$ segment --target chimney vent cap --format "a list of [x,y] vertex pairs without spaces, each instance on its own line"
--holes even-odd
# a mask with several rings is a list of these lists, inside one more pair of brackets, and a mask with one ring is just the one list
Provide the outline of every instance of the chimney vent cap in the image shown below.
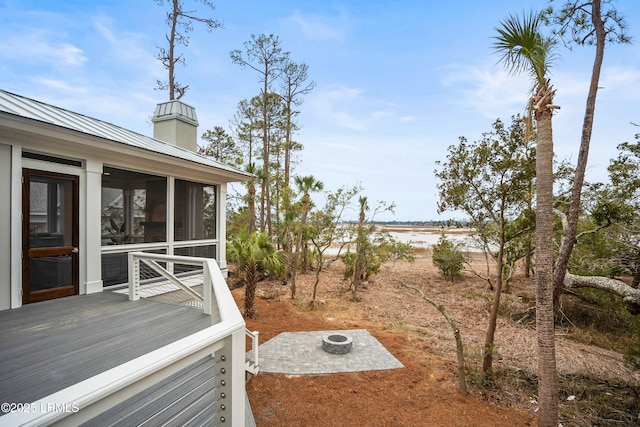
[[172,100],[170,101],[157,104],[154,114],[151,120],[155,123],[156,122],[172,119],[178,119],[194,125],[198,127],[198,122],[195,108],[179,100]]

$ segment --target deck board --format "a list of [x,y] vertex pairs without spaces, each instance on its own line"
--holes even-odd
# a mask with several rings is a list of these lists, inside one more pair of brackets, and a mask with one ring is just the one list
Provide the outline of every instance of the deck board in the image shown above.
[[88,295],[81,295],[26,305],[18,309],[0,311],[0,402],[31,402],[130,360],[210,326],[210,317],[203,314],[202,310],[145,300],[129,301],[126,296],[107,292]]

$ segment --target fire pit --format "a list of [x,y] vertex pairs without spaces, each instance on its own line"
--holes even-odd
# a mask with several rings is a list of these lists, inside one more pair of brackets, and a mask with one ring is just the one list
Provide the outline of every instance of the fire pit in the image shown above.
[[346,335],[338,333],[333,333],[331,334],[323,335],[322,344],[322,349],[326,352],[332,354],[346,354],[350,352],[352,347],[353,342],[352,338]]

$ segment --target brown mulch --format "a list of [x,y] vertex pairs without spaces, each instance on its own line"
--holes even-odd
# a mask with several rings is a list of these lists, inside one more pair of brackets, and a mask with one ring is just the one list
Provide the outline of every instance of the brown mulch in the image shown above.
[[[247,328],[260,331],[260,343],[264,342],[281,332],[350,329],[366,329],[384,345],[405,367],[400,369],[324,375],[292,376],[260,373],[248,382],[247,390],[257,426],[528,426],[535,425],[535,416],[512,402],[501,402],[499,397],[475,390],[467,397],[457,392],[455,353],[443,354],[439,335],[430,336],[420,329],[436,328],[454,349],[453,341],[445,323],[438,323],[439,314],[392,280],[390,266],[360,291],[360,302],[352,302],[341,279],[342,267],[336,263],[321,275],[318,303],[312,311],[308,306],[314,277],[313,273],[301,275],[298,281],[298,291],[296,300],[290,300],[290,289],[280,283],[260,283],[257,301],[258,313],[256,319],[247,319]],[[425,273],[426,256],[421,262],[402,266],[401,269],[419,276]],[[242,289],[235,289],[234,294],[241,308],[243,299]],[[449,282],[440,282],[441,286],[450,287]],[[412,315],[423,319],[414,321]]]

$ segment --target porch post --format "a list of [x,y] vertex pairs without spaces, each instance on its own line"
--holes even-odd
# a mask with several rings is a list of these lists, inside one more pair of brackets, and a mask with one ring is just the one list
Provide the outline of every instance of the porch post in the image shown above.
[[12,191],[10,203],[11,209],[11,215],[10,222],[11,224],[10,233],[11,250],[9,255],[11,268],[10,273],[11,301],[11,308],[19,308],[22,304],[22,210],[22,188],[21,184],[22,174],[22,146],[18,144],[13,144],[11,152],[11,185],[18,191]]
[[227,186],[226,182],[219,185],[218,192],[218,203],[217,212],[218,232],[217,236],[219,243],[217,246],[217,255],[216,259],[219,267],[225,279],[228,275],[228,271],[226,257],[226,208]]
[[85,287],[85,292],[89,294],[103,291],[103,286],[101,264],[101,236],[102,232],[101,215],[102,180],[103,166],[101,162],[90,160],[86,160],[86,181],[84,195],[85,201],[80,204],[85,207],[86,217],[85,215],[86,226],[81,231],[81,238],[83,232],[85,233],[84,246],[81,241],[81,259],[86,260],[81,265],[81,272],[84,267]]
[[20,185],[12,185],[12,178],[11,173],[12,169],[11,160],[12,146],[4,144],[0,141],[0,196],[3,202],[0,206],[0,235],[5,236],[0,242],[0,251],[3,255],[0,258],[0,310],[11,309],[11,285],[12,281],[11,274],[12,270],[11,265],[12,258],[11,233],[11,219],[12,199],[11,201],[12,188],[20,189]]

